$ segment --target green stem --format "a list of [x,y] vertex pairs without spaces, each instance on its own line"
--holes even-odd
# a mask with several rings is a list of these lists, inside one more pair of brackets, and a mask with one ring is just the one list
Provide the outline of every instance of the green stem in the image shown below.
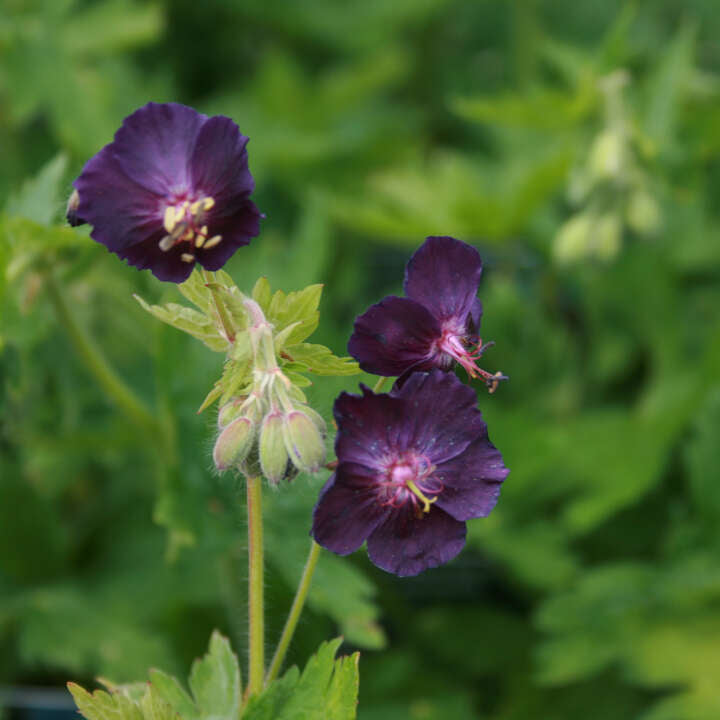
[[202,271],[203,277],[211,292],[215,305],[217,311],[227,339],[232,344],[235,340],[235,333],[234,328],[225,306],[221,299],[217,290],[214,286],[215,282],[214,276],[209,272],[203,269]]
[[78,322],[66,299],[62,288],[52,273],[48,272],[45,276],[45,288],[54,307],[59,321],[67,333],[78,354],[104,391],[131,420],[155,434],[162,434],[163,430],[159,422],[146,406],[118,375],[111,366],[102,352]]
[[320,551],[320,546],[313,540],[311,547],[299,585],[286,622],[267,674],[265,681],[267,687],[277,676],[280,670],[304,606],[305,601],[310,587]]
[[379,393],[382,389],[389,378],[387,377],[380,377],[373,388],[373,392],[375,393]]
[[249,594],[248,598],[249,618],[249,663],[247,696],[250,697],[262,691],[264,674],[264,635],[263,580],[263,538],[262,515],[262,478],[258,476],[247,478],[248,545],[249,579]]

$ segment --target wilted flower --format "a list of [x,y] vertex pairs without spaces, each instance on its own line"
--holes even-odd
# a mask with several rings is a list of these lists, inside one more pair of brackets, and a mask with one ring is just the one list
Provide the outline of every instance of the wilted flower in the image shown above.
[[236,250],[258,234],[260,213],[249,197],[255,185],[249,170],[246,147],[248,140],[233,121],[223,116],[208,117],[185,105],[149,103],[125,118],[113,141],[88,161],[79,177],[73,183],[75,190],[68,205],[68,219],[71,224],[89,223],[94,227],[90,236],[135,267],[149,269],[158,279],[181,282],[189,276],[196,261],[209,270],[220,269]]
[[384,570],[404,577],[447,562],[456,556],[465,544],[466,519],[488,516],[498,500],[501,484],[508,473],[500,453],[490,442],[473,390],[459,381],[455,375],[435,369],[430,373],[415,373],[389,394],[374,394],[363,386],[363,395],[340,394],[333,409],[339,430],[336,441],[337,469],[323,489],[314,511],[312,534],[319,544],[342,556],[357,550],[366,539],[370,560]]
[[451,237],[429,237],[408,262],[405,274],[404,289],[407,297],[388,296],[357,318],[347,349],[365,371],[382,376],[399,376],[409,371],[421,371],[436,368],[450,370],[456,361],[465,369],[470,377],[482,377],[493,391],[503,377],[500,372],[494,375],[478,367],[477,360],[491,343],[483,345],[478,335],[483,306],[476,295],[482,270],[482,260],[474,248]]

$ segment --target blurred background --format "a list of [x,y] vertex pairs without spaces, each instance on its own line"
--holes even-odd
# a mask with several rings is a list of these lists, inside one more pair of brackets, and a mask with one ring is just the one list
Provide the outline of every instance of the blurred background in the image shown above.
[[[394,0],[282,2],[278,0],[0,0],[0,686],[61,688],[69,678],[91,686],[98,675],[120,682],[144,679],[150,665],[184,676],[215,626],[228,635],[245,662],[245,529],[242,482],[211,473],[214,412],[195,413],[221,369],[222,357],[146,314],[130,296],[135,291],[151,301],[179,301],[177,289],[123,264],[82,233],[62,226],[65,201],[84,162],[110,140],[124,116],[149,100],[187,102],[205,113],[230,115],[248,136],[258,206],[267,214],[261,235],[225,267],[244,290],[263,274],[284,291],[325,282],[320,329],[313,338],[343,355],[354,317],[388,293],[400,293],[404,263],[428,234],[450,234],[478,247],[484,259],[482,339],[496,341],[483,366],[511,376],[492,397],[478,384],[479,403],[511,473],[493,515],[470,523],[468,547],[452,564],[403,581],[370,566],[363,551],[343,560],[325,554],[289,660],[302,664],[324,638],[343,633],[347,650],[361,648],[360,719],[717,720],[720,716],[720,19],[716,0]],[[300,477],[276,493],[266,490],[269,642],[278,636],[308,548],[309,513],[325,477]],[[100,389],[75,348],[64,306],[178,441],[162,447]],[[319,379],[308,395],[327,419],[338,390],[355,388],[358,378]]]

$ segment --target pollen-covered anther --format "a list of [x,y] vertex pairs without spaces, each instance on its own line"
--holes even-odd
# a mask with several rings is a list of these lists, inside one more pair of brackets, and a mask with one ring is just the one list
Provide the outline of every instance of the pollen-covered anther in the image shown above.
[[165,253],[177,244],[186,242],[198,249],[207,246],[209,234],[208,226],[203,223],[206,218],[206,213],[216,204],[212,197],[205,197],[191,203],[189,200],[167,206],[163,215],[163,226],[168,234],[160,240],[159,247]]
[[204,243],[204,249],[210,249],[218,245],[222,240],[222,235],[215,235]]
[[189,253],[184,253],[182,254],[181,255],[181,260],[184,262],[190,263],[195,261],[195,257],[193,254]]

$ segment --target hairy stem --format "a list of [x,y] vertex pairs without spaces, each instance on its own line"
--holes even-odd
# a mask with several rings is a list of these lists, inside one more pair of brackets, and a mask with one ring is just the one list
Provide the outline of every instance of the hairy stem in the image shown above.
[[153,433],[162,435],[163,428],[151,411],[125,383],[111,366],[102,352],[75,317],[60,285],[51,271],[45,275],[45,288],[52,303],[59,321],[67,333],[76,351],[107,396],[134,422]]
[[310,587],[320,551],[320,546],[313,540],[301,579],[287,619],[267,674],[265,681],[267,687],[277,676],[281,668],[298,622]]
[[247,696],[250,697],[262,691],[264,676],[264,633],[263,538],[262,515],[262,478],[257,476],[247,478],[248,548],[249,578],[249,594],[248,598],[249,618],[249,662]]

